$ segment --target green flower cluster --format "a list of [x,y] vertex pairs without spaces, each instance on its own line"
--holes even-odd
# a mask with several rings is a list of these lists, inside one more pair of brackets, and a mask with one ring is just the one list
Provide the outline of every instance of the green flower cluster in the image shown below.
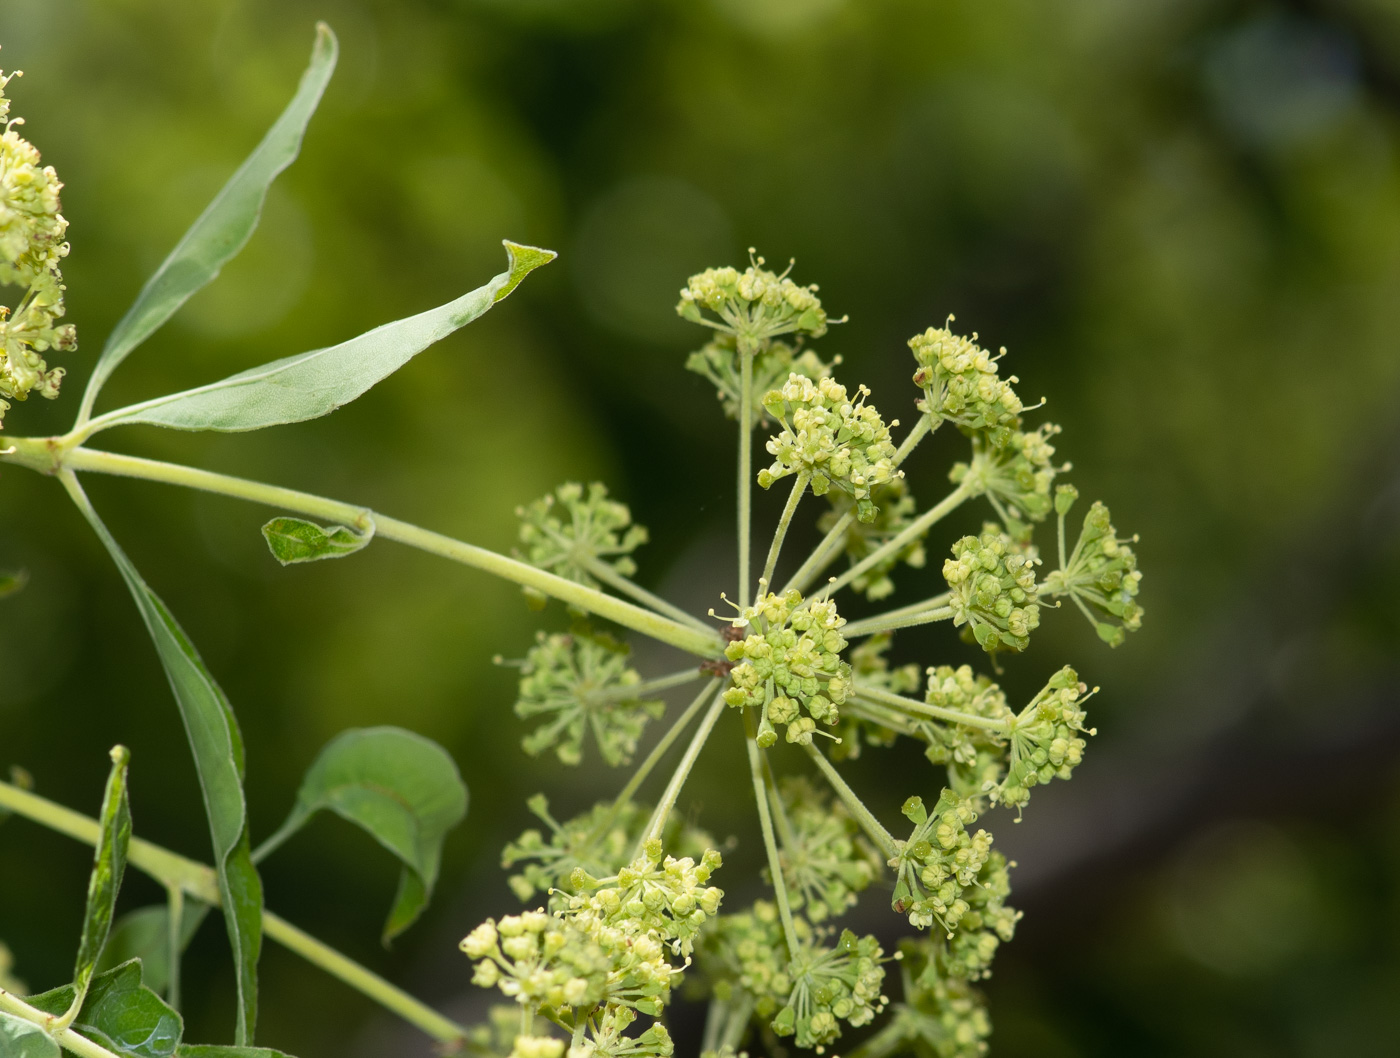
[[[827,330],[827,316],[816,293],[817,286],[800,286],[788,278],[787,272],[776,274],[764,268],[765,260],[758,256],[743,273],[731,267],[710,269],[691,277],[681,292],[676,312],[686,320],[713,328],[736,339],[742,352],[752,355],[773,337],[797,332],[819,338]],[[718,322],[703,315],[702,308],[719,317]]]
[[[873,489],[870,498],[876,509],[874,517],[863,523],[858,517],[849,522],[844,535],[845,551],[851,565],[855,565],[909,527],[919,509],[903,477],[896,475],[885,484]],[[926,561],[923,533],[918,535],[902,548],[881,560],[851,581],[850,588],[874,602],[887,597],[896,590],[891,575],[901,561],[912,568],[923,568]],[[831,532],[840,518],[856,507],[856,502],[848,492],[839,490],[828,493],[833,508],[819,517],[817,525],[823,533]]]
[[889,430],[876,409],[863,402],[869,391],[859,386],[855,400],[849,399],[845,387],[828,377],[815,381],[794,372],[783,385],[768,392],[762,402],[772,417],[783,425],[782,431],[768,440],[766,448],[775,461],[758,474],[758,484],[766,489],[780,479],[799,473],[808,475],[813,495],[824,496],[833,485],[852,497],[860,521],[871,522],[877,513],[870,490],[889,482],[896,474],[893,461],[896,453]]
[[59,192],[62,186],[52,166],[40,166],[40,153],[14,129],[21,119],[9,119],[9,102],[3,91],[13,76],[0,74],[0,122],[6,122],[0,138],[0,284],[18,286],[25,290],[14,310],[0,304],[0,423],[12,400],[25,401],[32,391],[50,400],[57,397],[64,370],[61,366],[50,369],[41,354],[53,349],[65,351],[77,348],[75,327],[56,323],[64,315],[64,286],[59,265],[70,249],[64,238],[67,222],[60,212]]
[[[957,723],[931,724],[926,725],[928,745],[926,755],[932,763],[946,765],[951,789],[956,795],[978,805],[986,792],[1002,780],[1006,763],[1006,739],[983,727]],[[929,668],[924,700],[929,704],[975,717],[1000,722],[1010,729],[1014,716],[1000,687],[986,676],[974,674],[968,664],[954,668],[947,665]]]
[[948,976],[941,971],[938,946],[933,940],[923,939],[901,941],[903,1001],[894,1005],[890,1024],[877,1035],[878,1045],[871,1048],[875,1053],[886,1053],[913,1048],[915,1053],[943,1058],[979,1058],[988,1053],[988,1040],[991,1030],[984,997],[964,979]]
[[965,536],[952,545],[953,558],[945,560],[943,574],[951,593],[949,602],[955,627],[969,626],[977,643],[990,653],[1002,648],[1020,651],[1028,645],[1029,634],[1039,625],[1034,552],[1023,548],[995,526],[987,525],[980,536]]
[[1010,893],[1008,866],[1004,857],[991,849],[992,836],[983,829],[971,835],[966,828],[978,818],[974,803],[945,788],[931,814],[918,796],[907,800],[902,811],[915,825],[909,841],[898,842],[896,855],[891,861],[897,877],[892,906],[918,928],[927,928],[937,921],[943,931],[939,956],[948,972],[958,977],[976,979],[989,975],[991,961],[1000,942],[1011,939],[1020,914],[1003,903]]
[[547,799],[541,794],[530,798],[527,804],[531,812],[550,829],[548,840],[538,829],[528,829],[515,841],[505,845],[501,865],[507,869],[523,863],[521,872],[509,877],[508,884],[522,903],[538,894],[564,888],[577,868],[591,875],[606,876],[625,863],[637,837],[649,818],[650,810],[629,801],[616,808],[611,802],[601,802],[588,811],[562,824],[550,815]]
[[[688,357],[685,365],[687,369],[706,378],[714,385],[727,417],[737,420],[741,409],[742,369],[735,337],[727,334],[721,334]],[[752,357],[752,384],[754,393],[763,394],[781,384],[792,373],[818,378],[826,377],[841,360],[839,356],[829,363],[822,360],[811,351],[776,340],[768,343]],[[768,412],[760,400],[753,400],[751,409],[752,425],[756,426],[769,420]]]
[[780,866],[793,909],[800,910],[815,924],[843,913],[856,904],[858,897],[881,873],[882,860],[860,835],[858,826],[842,805],[820,792],[804,777],[785,778],[779,788],[786,827],[779,853]]
[[514,708],[521,720],[543,715],[547,720],[524,737],[521,747],[532,757],[552,747],[561,763],[578,766],[582,759],[582,745],[586,733],[591,733],[605,761],[614,767],[630,761],[648,720],[662,715],[666,706],[663,700],[640,701],[635,689],[642,683],[639,674],[628,665],[629,648],[607,637],[583,631],[572,634],[537,634],[537,641],[520,664],[519,696]]
[[1027,803],[1031,786],[1048,783],[1053,778],[1069,779],[1074,767],[1081,763],[1086,743],[1081,734],[1093,735],[1096,730],[1083,727],[1086,715],[1081,703],[1088,689],[1079,679],[1073,668],[1066,666],[1057,672],[1024,710],[1014,719],[1009,729],[1010,754],[1005,779],[991,791],[994,801],[1020,808]]
[[839,657],[847,643],[840,631],[845,622],[829,599],[807,603],[795,589],[780,596],[770,593],[734,620],[734,627],[751,629],[748,635],[727,645],[726,658],[735,665],[730,674],[731,685],[723,694],[729,706],[761,708],[757,737],[758,744],[767,748],[777,741],[776,725],[784,725],[788,743],[809,744],[818,721],[832,727],[840,720],[839,706],[845,701],[851,681],[851,667]]
[[600,879],[592,877],[581,867],[574,869],[570,882],[576,893],[565,902],[564,912],[573,918],[595,919],[610,927],[637,928],[664,939],[675,953],[689,958],[704,921],[716,915],[723,893],[719,888],[707,885],[712,873],[722,865],[722,855],[713,849],[706,850],[698,864],[692,858],[664,856],[660,839],[647,841],[643,854],[612,877]]
[[883,951],[874,936],[857,937],[850,929],[842,932],[833,946],[826,943],[827,935],[800,917],[794,919],[797,942],[796,955],[789,954],[776,908],[770,903],[758,900],[748,912],[719,917],[715,929],[708,932],[702,960],[714,982],[715,997],[729,1002],[743,995],[752,1003],[756,1016],[771,1020],[770,1027],[780,1036],[793,1036],[797,1047],[816,1049],[819,1054],[841,1035],[840,1021],[856,1027],[867,1024],[889,1004],[882,992],[885,974]]
[[[891,669],[884,655],[892,640],[891,633],[882,633],[869,637],[852,649],[849,657],[856,686],[868,686],[903,695],[913,693],[919,688],[922,677],[918,666],[912,663]],[[885,716],[879,720],[848,709],[843,714],[842,724],[838,732],[840,740],[831,750],[832,759],[858,759],[862,744],[885,747],[891,746],[899,733],[914,734],[911,724],[892,729],[885,721]]]
[[666,1058],[674,1053],[674,1045],[666,1027],[659,1022],[654,1022],[639,1035],[628,1035],[627,1030],[636,1019],[636,1013],[628,1007],[614,1007],[607,1010],[590,1025],[583,1041],[569,1047],[568,1058]]
[[592,587],[598,587],[599,566],[605,565],[612,572],[625,577],[635,573],[636,567],[629,554],[648,539],[646,527],[632,524],[629,509],[625,504],[609,499],[606,486],[595,481],[585,489],[581,484],[569,482],[560,486],[551,494],[517,509],[516,513],[522,522],[518,536],[525,549],[524,556],[531,564]]
[[1042,522],[1052,510],[1051,488],[1056,475],[1069,469],[1069,464],[1057,465],[1053,462],[1055,449],[1049,440],[1061,431],[1055,424],[1044,424],[1034,431],[1013,430],[1001,447],[986,444],[980,434],[974,434],[972,440],[973,456],[970,464],[960,462],[954,465],[949,477],[953,482],[964,485],[975,495],[985,495],[1011,533],[1023,543],[1029,543],[1032,530],[1030,523]]
[[1107,506],[1094,502],[1085,518],[1080,536],[1071,554],[1065,559],[1064,518],[1079,495],[1073,486],[1063,485],[1056,489],[1055,508],[1058,515],[1061,568],[1048,574],[1041,589],[1052,597],[1069,596],[1094,626],[1100,638],[1113,647],[1124,642],[1125,632],[1140,629],[1144,609],[1136,601],[1142,574],[1136,569],[1136,557],[1129,544],[1138,540],[1135,535],[1130,541],[1117,538]]
[[947,420],[970,430],[984,430],[994,446],[1005,444],[1024,407],[1011,386],[1020,380],[1015,376],[999,377],[997,361],[1006,354],[1004,349],[995,357],[976,344],[976,332],[969,338],[954,334],[946,328],[931,328],[908,340],[918,366],[912,380],[925,392],[919,407],[937,422]]

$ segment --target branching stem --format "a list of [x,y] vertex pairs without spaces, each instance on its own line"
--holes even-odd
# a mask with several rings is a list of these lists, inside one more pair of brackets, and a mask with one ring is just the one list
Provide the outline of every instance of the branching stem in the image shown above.
[[501,554],[357,506],[311,494],[172,463],[83,448],[65,448],[59,439],[15,438],[9,444],[14,450],[0,459],[51,474],[61,468],[140,478],[231,496],[325,520],[344,522],[362,531],[374,530],[376,534],[453,560],[537,590],[700,657],[719,657],[723,645],[715,631],[689,626],[626,601]]
[[842,633],[847,639],[952,619],[954,613],[946,603],[947,595],[936,598],[944,605],[933,605],[921,604],[927,608],[896,611],[878,616],[850,622],[842,629]]
[[759,586],[759,592],[765,591],[772,582],[772,578],[785,538],[793,517],[810,479],[810,473],[802,471],[797,476],[777,526],[767,557]]
[[642,587],[616,571],[613,566],[593,556],[584,556],[582,564],[588,572],[607,585],[632,596],[637,601],[657,612],[663,614],[704,634],[712,634],[713,628],[698,618]]
[[0,987],[0,1011],[16,1016],[37,1025],[50,1035],[62,1048],[82,1058],[121,1058],[116,1054],[88,1039],[70,1028],[60,1026],[61,1017],[49,1014],[32,1006]]
[[1005,733],[1009,728],[1004,722],[933,705],[900,695],[869,684],[856,683],[853,688],[854,695],[869,701],[890,706],[911,713],[965,726],[975,727],[998,733]]
[[738,533],[738,598],[741,603],[750,598],[749,588],[751,529],[752,454],[753,359],[756,351],[748,341],[740,339],[737,346],[741,362],[741,384],[739,418],[739,447],[737,481]]
[[[263,930],[266,935],[377,1002],[439,1041],[451,1044],[464,1038],[466,1030],[369,970],[270,912],[263,910]],[[128,845],[128,863],[170,889],[177,889],[213,907],[221,902],[215,870],[134,836]],[[0,806],[74,839],[95,846],[99,838],[100,824],[95,820],[10,784],[0,781]],[[86,1058],[112,1058],[108,1051],[70,1049]]]
[[892,858],[897,854],[896,841],[864,804],[825,756],[815,745],[808,744],[804,747],[832,787],[834,791],[862,828],[888,858]]
[[660,837],[670,813],[690,772],[719,716],[727,706],[721,693],[716,693],[712,705],[703,718],[653,814],[633,853],[634,859],[641,854],[647,841]]
[[771,816],[765,770],[763,765],[762,752],[756,741],[756,724],[746,709],[745,714],[745,735],[752,782],[774,891],[790,957],[796,958],[799,948],[786,884],[782,874],[780,857]]

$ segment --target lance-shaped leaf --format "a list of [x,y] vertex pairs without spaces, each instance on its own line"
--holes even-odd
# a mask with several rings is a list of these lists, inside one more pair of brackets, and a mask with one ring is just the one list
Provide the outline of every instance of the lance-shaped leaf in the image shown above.
[[142,423],[184,430],[238,432],[303,421],[325,415],[354,400],[408,362],[412,357],[488,311],[494,304],[507,296],[529,272],[555,258],[555,252],[505,241],[509,267],[485,285],[445,305],[379,327],[337,345],[274,361],[210,384],[119,409],[94,420],[95,428]]
[[298,830],[317,812],[326,808],[366,830],[404,864],[396,897],[383,933],[386,944],[416,919],[430,896],[437,877],[443,838],[466,814],[468,794],[453,760],[441,746],[419,735],[392,726],[345,731],[327,744],[306,774],[293,809],[283,826],[257,852],[258,861]]
[[346,556],[364,548],[373,537],[373,526],[363,533],[340,525],[324,527],[303,519],[292,517],[279,517],[271,520],[261,528],[273,557],[283,566]]
[[124,746],[115,746],[111,752],[112,766],[106,787],[99,820],[100,828],[89,885],[83,929],[74,975],[74,995],[72,1013],[75,1017],[86,996],[97,963],[107,942],[115,914],[115,905],[127,862],[127,852],[132,830],[127,785],[127,775],[130,753]]
[[246,825],[246,808],[243,791],[244,755],[240,732],[231,705],[204,665],[195,648],[160,598],[150,589],[95,512],[74,476],[65,470],[60,477],[107,548],[127,584],[151,636],[177,702],[194,757],[210,828],[221,899],[235,964],[238,999],[235,1038],[241,1045],[251,1040],[257,1011],[257,964],[261,947],[262,895],[261,882],[251,856]]
[[[144,984],[158,993],[165,992],[170,980],[170,954],[169,931],[171,913],[167,904],[159,904],[140,908],[128,913],[116,922],[98,965],[99,971],[105,971],[134,958],[142,962]],[[183,904],[180,943],[180,950],[184,951],[211,910],[208,905],[191,901]]]
[[[140,960],[131,960],[111,970],[95,976],[72,1027],[75,1031],[125,1058],[171,1058],[175,1055],[183,1033],[182,1017],[143,983]],[[71,984],[28,999],[30,1005],[50,1013],[61,1013],[75,1001],[75,990]]]
[[0,1012],[0,1054],[7,1058],[61,1058],[60,1046],[39,1026],[18,1016]]
[[89,413],[98,391],[123,360],[180,308],[189,297],[217,277],[222,267],[242,250],[256,228],[270,184],[297,156],[308,123],[333,72],[339,49],[331,28],[319,22],[311,60],[289,105],[252,152],[196,221],[141,291],[140,295],[110,335],[84,394],[83,413]]

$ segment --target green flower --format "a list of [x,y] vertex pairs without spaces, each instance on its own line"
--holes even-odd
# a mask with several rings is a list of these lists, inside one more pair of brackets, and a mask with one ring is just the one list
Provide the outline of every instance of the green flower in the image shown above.
[[977,820],[976,805],[969,799],[959,797],[951,790],[945,789],[931,814],[920,797],[910,797],[901,811],[915,825],[909,840],[897,843],[897,853],[890,863],[897,870],[892,905],[897,912],[907,915],[911,924],[923,930],[936,921],[947,934],[954,934],[970,905],[966,892],[978,884],[979,875],[991,856],[992,835],[983,829],[969,835],[966,827]]
[[762,400],[766,409],[784,428],[767,442],[766,448],[775,461],[758,474],[758,484],[766,490],[775,482],[793,474],[808,474],[813,495],[824,496],[833,485],[851,497],[861,521],[872,522],[876,513],[870,490],[891,481],[896,475],[893,459],[896,453],[888,427],[874,408],[863,403],[869,389],[860,386],[853,402],[844,387],[828,377],[815,382],[794,372],[781,387],[769,391]]
[[[982,727],[955,723],[931,723],[924,726],[929,747],[925,754],[932,763],[946,765],[950,788],[958,797],[970,799],[976,807],[986,791],[1000,783],[1005,771],[1006,738]],[[1000,687],[985,676],[974,674],[969,665],[956,667],[944,666],[929,669],[924,699],[927,703],[973,716],[1005,723],[1009,729],[1014,716]]]
[[881,947],[873,936],[857,937],[851,930],[844,930],[833,947],[826,947],[814,939],[802,942],[786,969],[792,986],[786,1003],[772,1019],[771,1028],[780,1036],[793,1035],[797,1047],[821,1049],[841,1036],[840,1020],[856,1028],[867,1024],[886,1007],[889,999],[881,993],[885,974]]
[[[908,527],[917,513],[917,505],[902,476],[896,476],[872,491],[870,499],[877,509],[874,517],[863,522],[858,518],[851,520],[845,532],[844,545],[850,564],[855,565]],[[894,593],[895,585],[890,575],[901,561],[916,570],[925,565],[924,533],[855,578],[849,586],[873,602]],[[840,518],[856,506],[856,501],[844,489],[827,493],[833,508],[818,519],[818,528],[825,533],[832,529]]]
[[1054,424],[1044,424],[1033,432],[1012,431],[1002,446],[987,445],[977,433],[972,437],[973,455],[971,463],[956,463],[950,474],[951,481],[965,486],[975,495],[986,495],[1004,524],[1022,542],[1030,542],[1031,524],[1043,521],[1052,510],[1051,487],[1057,474],[1069,469],[1069,464],[1056,465],[1053,461],[1055,450],[1049,439],[1061,431]]
[[894,1005],[889,1026],[878,1035],[882,1041],[897,1041],[914,1047],[915,1053],[943,1058],[978,1058],[988,1053],[988,1040],[991,1030],[984,996],[965,980],[940,973],[938,944],[929,939],[903,941],[900,945],[904,1000]]
[[[705,975],[713,984],[714,997],[724,1003],[744,998],[752,1003],[756,1017],[770,1018],[790,993],[793,984],[787,973],[788,953],[778,910],[772,902],[759,900],[747,911],[719,916],[704,934],[699,956]],[[804,918],[793,919],[798,938],[809,938],[812,930]]]
[[1088,689],[1079,679],[1073,667],[1065,666],[1056,674],[1012,723],[1009,730],[1010,755],[1005,778],[992,792],[992,800],[1019,808],[1028,801],[1030,788],[1056,778],[1069,779],[1074,767],[1081,762],[1086,743],[1081,734],[1093,735],[1096,731],[1083,727],[1086,715],[1081,703]]
[[520,666],[522,672],[515,712],[522,720],[544,715],[546,721],[523,738],[522,747],[531,757],[553,747],[561,763],[576,765],[582,761],[582,744],[586,733],[591,733],[605,761],[614,767],[630,761],[648,720],[663,715],[664,701],[640,701],[634,690],[642,681],[638,673],[627,664],[629,649],[607,637],[589,633],[545,635],[542,631]]
[[[683,318],[734,337],[742,349],[752,355],[772,338],[789,333],[800,333],[818,338],[826,332],[828,318],[816,294],[817,286],[800,286],[788,278],[786,271],[779,275],[763,268],[764,259],[758,256],[743,273],[728,267],[707,270],[691,277],[680,295],[677,312]],[[702,308],[719,317],[718,321],[703,315]]]
[[969,626],[977,643],[990,653],[1002,648],[1020,651],[1027,647],[1029,635],[1039,624],[1034,552],[1023,548],[993,525],[986,525],[981,536],[964,536],[952,546],[953,558],[944,561],[943,574],[951,593],[949,602],[955,626]]
[[1059,540],[1061,568],[1047,575],[1041,589],[1051,597],[1069,596],[1095,628],[1100,638],[1115,648],[1124,641],[1125,633],[1140,628],[1144,609],[1136,601],[1142,574],[1136,569],[1136,557],[1129,544],[1138,541],[1135,535],[1130,541],[1117,538],[1107,506],[1094,502],[1085,518],[1079,539],[1066,560],[1065,551],[1064,518],[1079,495],[1073,486],[1064,485],[1056,489],[1055,507],[1059,518]]
[[[710,342],[688,357],[685,365],[687,369],[701,375],[714,384],[727,417],[737,420],[740,412],[742,380],[742,368],[735,337],[720,333]],[[769,343],[753,357],[753,393],[761,395],[781,384],[793,372],[816,378],[826,377],[841,360],[839,356],[829,363],[822,360],[812,352],[776,340]],[[752,402],[752,424],[756,426],[769,420],[768,412],[759,399]]]
[[979,980],[990,976],[992,961],[1000,944],[1011,940],[1022,913],[1006,906],[1005,901],[1010,893],[1008,862],[1000,852],[993,851],[978,876],[976,885],[964,891],[967,908],[963,913],[959,930],[950,938],[935,938],[943,946],[940,961],[948,976],[968,980]]
[[[585,490],[581,484],[570,482],[558,487],[555,492],[516,510],[522,522],[518,536],[525,549],[525,559],[534,565],[591,587],[598,587],[598,577],[608,571],[626,577],[636,572],[636,565],[628,555],[649,538],[645,526],[633,525],[627,505],[609,499],[606,485],[594,482]],[[600,565],[609,569],[600,574]]]
[[777,741],[776,725],[784,725],[789,743],[809,743],[818,721],[832,727],[840,720],[839,708],[850,689],[851,667],[839,657],[847,643],[839,631],[846,621],[837,614],[834,602],[823,600],[806,604],[798,591],[790,590],[781,596],[769,593],[758,604],[743,611],[733,623],[736,628],[749,628],[749,635],[728,644],[725,657],[736,665],[730,672],[731,685],[724,693],[725,702],[734,707],[761,707],[757,742],[766,747]]
[[643,854],[612,876],[600,879],[591,876],[582,868],[576,868],[569,882],[576,894],[565,903],[565,911],[572,916],[594,916],[607,925],[642,929],[668,943],[672,951],[688,958],[704,921],[716,915],[723,891],[707,884],[712,874],[722,865],[721,855],[713,849],[706,850],[699,863],[690,857],[663,856],[661,839],[647,841]]
[[[10,405],[9,400],[25,400],[32,391],[48,399],[57,398],[64,368],[49,368],[41,354],[51,349],[68,351],[77,348],[75,327],[56,323],[64,314],[64,287],[59,265],[70,249],[64,239],[68,223],[60,213],[59,192],[62,186],[52,166],[40,167],[40,153],[13,128],[19,119],[11,119],[0,136],[0,283],[25,289],[14,311],[0,304],[0,421]],[[8,119],[9,103],[3,92],[11,77],[0,75],[0,121]]]
[[1004,347],[996,357],[976,344],[977,333],[968,338],[956,335],[946,328],[931,328],[909,340],[909,345],[919,366],[912,379],[925,393],[918,407],[932,416],[936,423],[945,419],[969,430],[986,431],[989,440],[995,447],[1005,444],[1025,408],[1011,386],[1020,380],[1015,376],[999,378],[997,361],[1006,353]]
[[866,889],[881,872],[882,860],[860,835],[859,827],[842,805],[820,792],[804,777],[792,777],[782,780],[780,794],[792,841],[784,840],[779,851],[779,861],[793,910],[801,909],[812,922],[820,922],[843,913],[857,902],[857,894]]
[[547,800],[542,794],[531,797],[527,803],[531,812],[550,829],[548,840],[538,829],[527,829],[518,839],[504,847],[501,866],[508,869],[519,863],[524,865],[521,871],[507,880],[521,902],[530,900],[535,894],[565,888],[576,869],[582,869],[586,874],[604,876],[614,873],[625,863],[638,836],[649,819],[650,810],[629,801],[615,811],[611,802],[601,802],[589,811],[561,824],[550,814]]
[[674,1053],[674,1046],[666,1027],[659,1022],[655,1022],[638,1035],[630,1036],[625,1032],[637,1018],[635,1011],[626,1007],[612,1007],[595,1020],[591,1019],[588,1032],[583,1041],[569,1048],[567,1058],[666,1058]]

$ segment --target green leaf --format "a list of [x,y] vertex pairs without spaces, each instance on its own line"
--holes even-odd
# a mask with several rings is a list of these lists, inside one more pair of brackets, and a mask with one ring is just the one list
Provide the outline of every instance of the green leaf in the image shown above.
[[257,1013],[257,964],[261,949],[262,885],[252,860],[246,825],[246,808],[243,790],[244,754],[241,737],[232,707],[163,601],[150,589],[95,512],[72,474],[64,471],[64,483],[111,554],[127,584],[151,636],[175,696],[194,757],[210,827],[222,906],[234,957],[238,998],[235,1038],[242,1045],[252,1038]]
[[373,527],[362,533],[340,525],[335,525],[325,528],[307,520],[291,517],[279,517],[271,520],[261,528],[272,554],[283,566],[346,556],[364,548],[373,537]]
[[84,923],[74,975],[75,1003],[82,1004],[95,968],[108,939],[115,913],[115,905],[127,862],[127,852],[132,829],[127,786],[127,775],[130,753],[124,746],[115,746],[111,752],[112,766],[106,787],[99,820],[100,828],[89,885]]
[[311,60],[289,105],[145,285],[140,295],[110,335],[84,394],[84,408],[88,410],[103,384],[126,357],[179,309],[189,297],[217,277],[223,266],[241,251],[257,226],[267,191],[274,179],[296,159],[308,123],[336,66],[338,47],[335,36],[324,23],[319,23]]
[[[154,992],[143,984],[140,960],[131,960],[94,977],[80,1011],[72,1026],[75,1031],[125,1058],[172,1058],[183,1034],[183,1019]],[[68,1009],[77,994],[71,984],[27,999],[31,1006],[58,1015]]]
[[259,1047],[234,1047],[218,1045],[182,1045],[176,1053],[176,1058],[292,1058],[281,1051]]
[[61,1058],[60,1046],[38,1026],[20,1017],[0,1012],[0,1054],[7,1058]]
[[28,580],[28,573],[22,569],[17,571],[0,571],[0,598],[15,594],[24,588]]
[[381,326],[342,343],[275,361],[195,389],[168,395],[111,412],[97,421],[101,428],[124,424],[144,423],[185,430],[245,431],[321,417],[352,401],[408,362],[415,355],[480,316],[512,291],[529,272],[557,256],[551,251],[506,242],[509,268],[483,286],[443,306]]
[[[134,958],[140,959],[143,967],[143,980],[148,987],[159,993],[165,992],[169,984],[169,907],[161,904],[141,908],[124,915],[113,927],[108,943],[98,964],[99,973]],[[196,902],[186,902],[183,908],[181,934],[181,951],[185,949],[211,910],[208,905]]]
[[382,727],[345,731],[327,744],[306,774],[293,809],[283,826],[257,852],[258,861],[304,825],[316,812],[327,808],[367,831],[404,864],[399,889],[384,930],[385,943],[411,925],[428,901],[437,877],[442,843],[447,832],[465,817],[468,794],[453,760],[440,746],[426,738],[398,728]]

